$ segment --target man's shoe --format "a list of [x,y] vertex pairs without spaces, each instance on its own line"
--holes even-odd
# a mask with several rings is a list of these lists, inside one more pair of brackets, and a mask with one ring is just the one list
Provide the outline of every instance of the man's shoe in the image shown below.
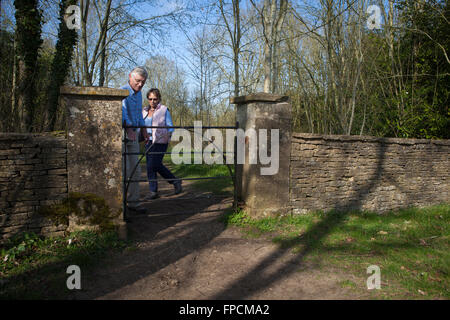
[[150,194],[145,197],[144,200],[148,201],[149,200],[153,200],[159,198],[159,196],[157,192],[150,192]]
[[130,212],[138,214],[146,214],[147,212],[147,210],[143,208],[139,207],[129,207],[127,208]]
[[179,180],[174,182],[175,194],[178,194],[182,192],[181,180],[180,182]]

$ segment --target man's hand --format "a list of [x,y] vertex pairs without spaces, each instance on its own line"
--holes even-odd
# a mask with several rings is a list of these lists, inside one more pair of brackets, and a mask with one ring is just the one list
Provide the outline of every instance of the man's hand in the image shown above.
[[127,128],[127,138],[131,140],[131,141],[135,141],[136,139],[136,132],[132,130],[134,129],[130,128]]

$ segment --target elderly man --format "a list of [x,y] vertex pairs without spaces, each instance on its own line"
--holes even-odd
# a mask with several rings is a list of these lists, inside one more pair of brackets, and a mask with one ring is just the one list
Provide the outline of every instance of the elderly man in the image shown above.
[[[130,72],[128,84],[120,88],[129,90],[129,96],[122,101],[122,122],[124,126],[129,126],[140,127],[145,126],[144,120],[142,116],[142,95],[141,91],[146,81],[148,74],[144,67],[136,67]],[[147,141],[149,138],[147,130],[140,128],[127,128],[126,131],[125,141],[127,153],[134,153],[126,156],[126,169],[127,179],[139,180],[141,174],[140,167],[138,164],[138,154],[140,151],[138,138],[140,129],[142,132],[143,136]],[[130,182],[128,189],[128,209],[141,213],[145,212],[145,210],[139,207],[139,182]],[[135,170],[133,176],[131,177],[133,170]]]

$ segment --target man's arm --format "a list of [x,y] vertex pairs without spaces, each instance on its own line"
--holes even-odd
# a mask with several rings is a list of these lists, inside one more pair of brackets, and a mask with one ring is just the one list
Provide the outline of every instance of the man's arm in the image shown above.
[[128,125],[130,125],[131,121],[129,119],[127,109],[128,104],[127,103],[127,99],[123,99],[122,102],[122,122],[123,126]]
[[147,128],[145,128],[146,124],[144,119],[142,111],[141,110],[139,120],[141,128],[140,129],[142,132],[143,138],[144,136],[145,141],[147,141],[151,138],[150,137],[148,133]]
[[[122,125],[124,126],[131,125],[132,122],[130,120],[128,116],[127,108],[128,106],[127,99],[123,99],[122,104]],[[136,139],[136,135],[135,131],[131,128],[126,128],[127,138],[133,141],[137,140]]]

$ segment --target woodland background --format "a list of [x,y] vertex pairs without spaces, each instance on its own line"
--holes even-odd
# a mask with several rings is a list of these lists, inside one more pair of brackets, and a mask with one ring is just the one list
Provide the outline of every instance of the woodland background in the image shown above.
[[[229,97],[261,91],[289,95],[292,101],[294,130],[298,132],[438,139],[449,139],[450,45],[450,12],[448,1],[428,0],[389,0],[385,1],[347,0],[249,0],[213,1],[91,0],[1,0],[0,45],[0,132],[41,132],[65,129],[64,112],[59,105],[59,87],[63,85],[119,87],[126,83],[129,70],[136,65],[145,64],[150,72],[146,87],[159,87],[163,94],[163,101],[171,110],[175,125],[192,125],[194,120],[201,120],[206,125],[234,125],[234,105],[229,105]],[[78,5],[82,12],[80,29],[69,30],[63,17],[69,5]],[[177,59],[172,59],[159,50],[175,36],[183,39],[183,47],[175,48]],[[373,29],[368,25],[371,14],[366,12],[370,4],[380,7],[381,27]],[[151,10],[164,4],[165,10]]]

